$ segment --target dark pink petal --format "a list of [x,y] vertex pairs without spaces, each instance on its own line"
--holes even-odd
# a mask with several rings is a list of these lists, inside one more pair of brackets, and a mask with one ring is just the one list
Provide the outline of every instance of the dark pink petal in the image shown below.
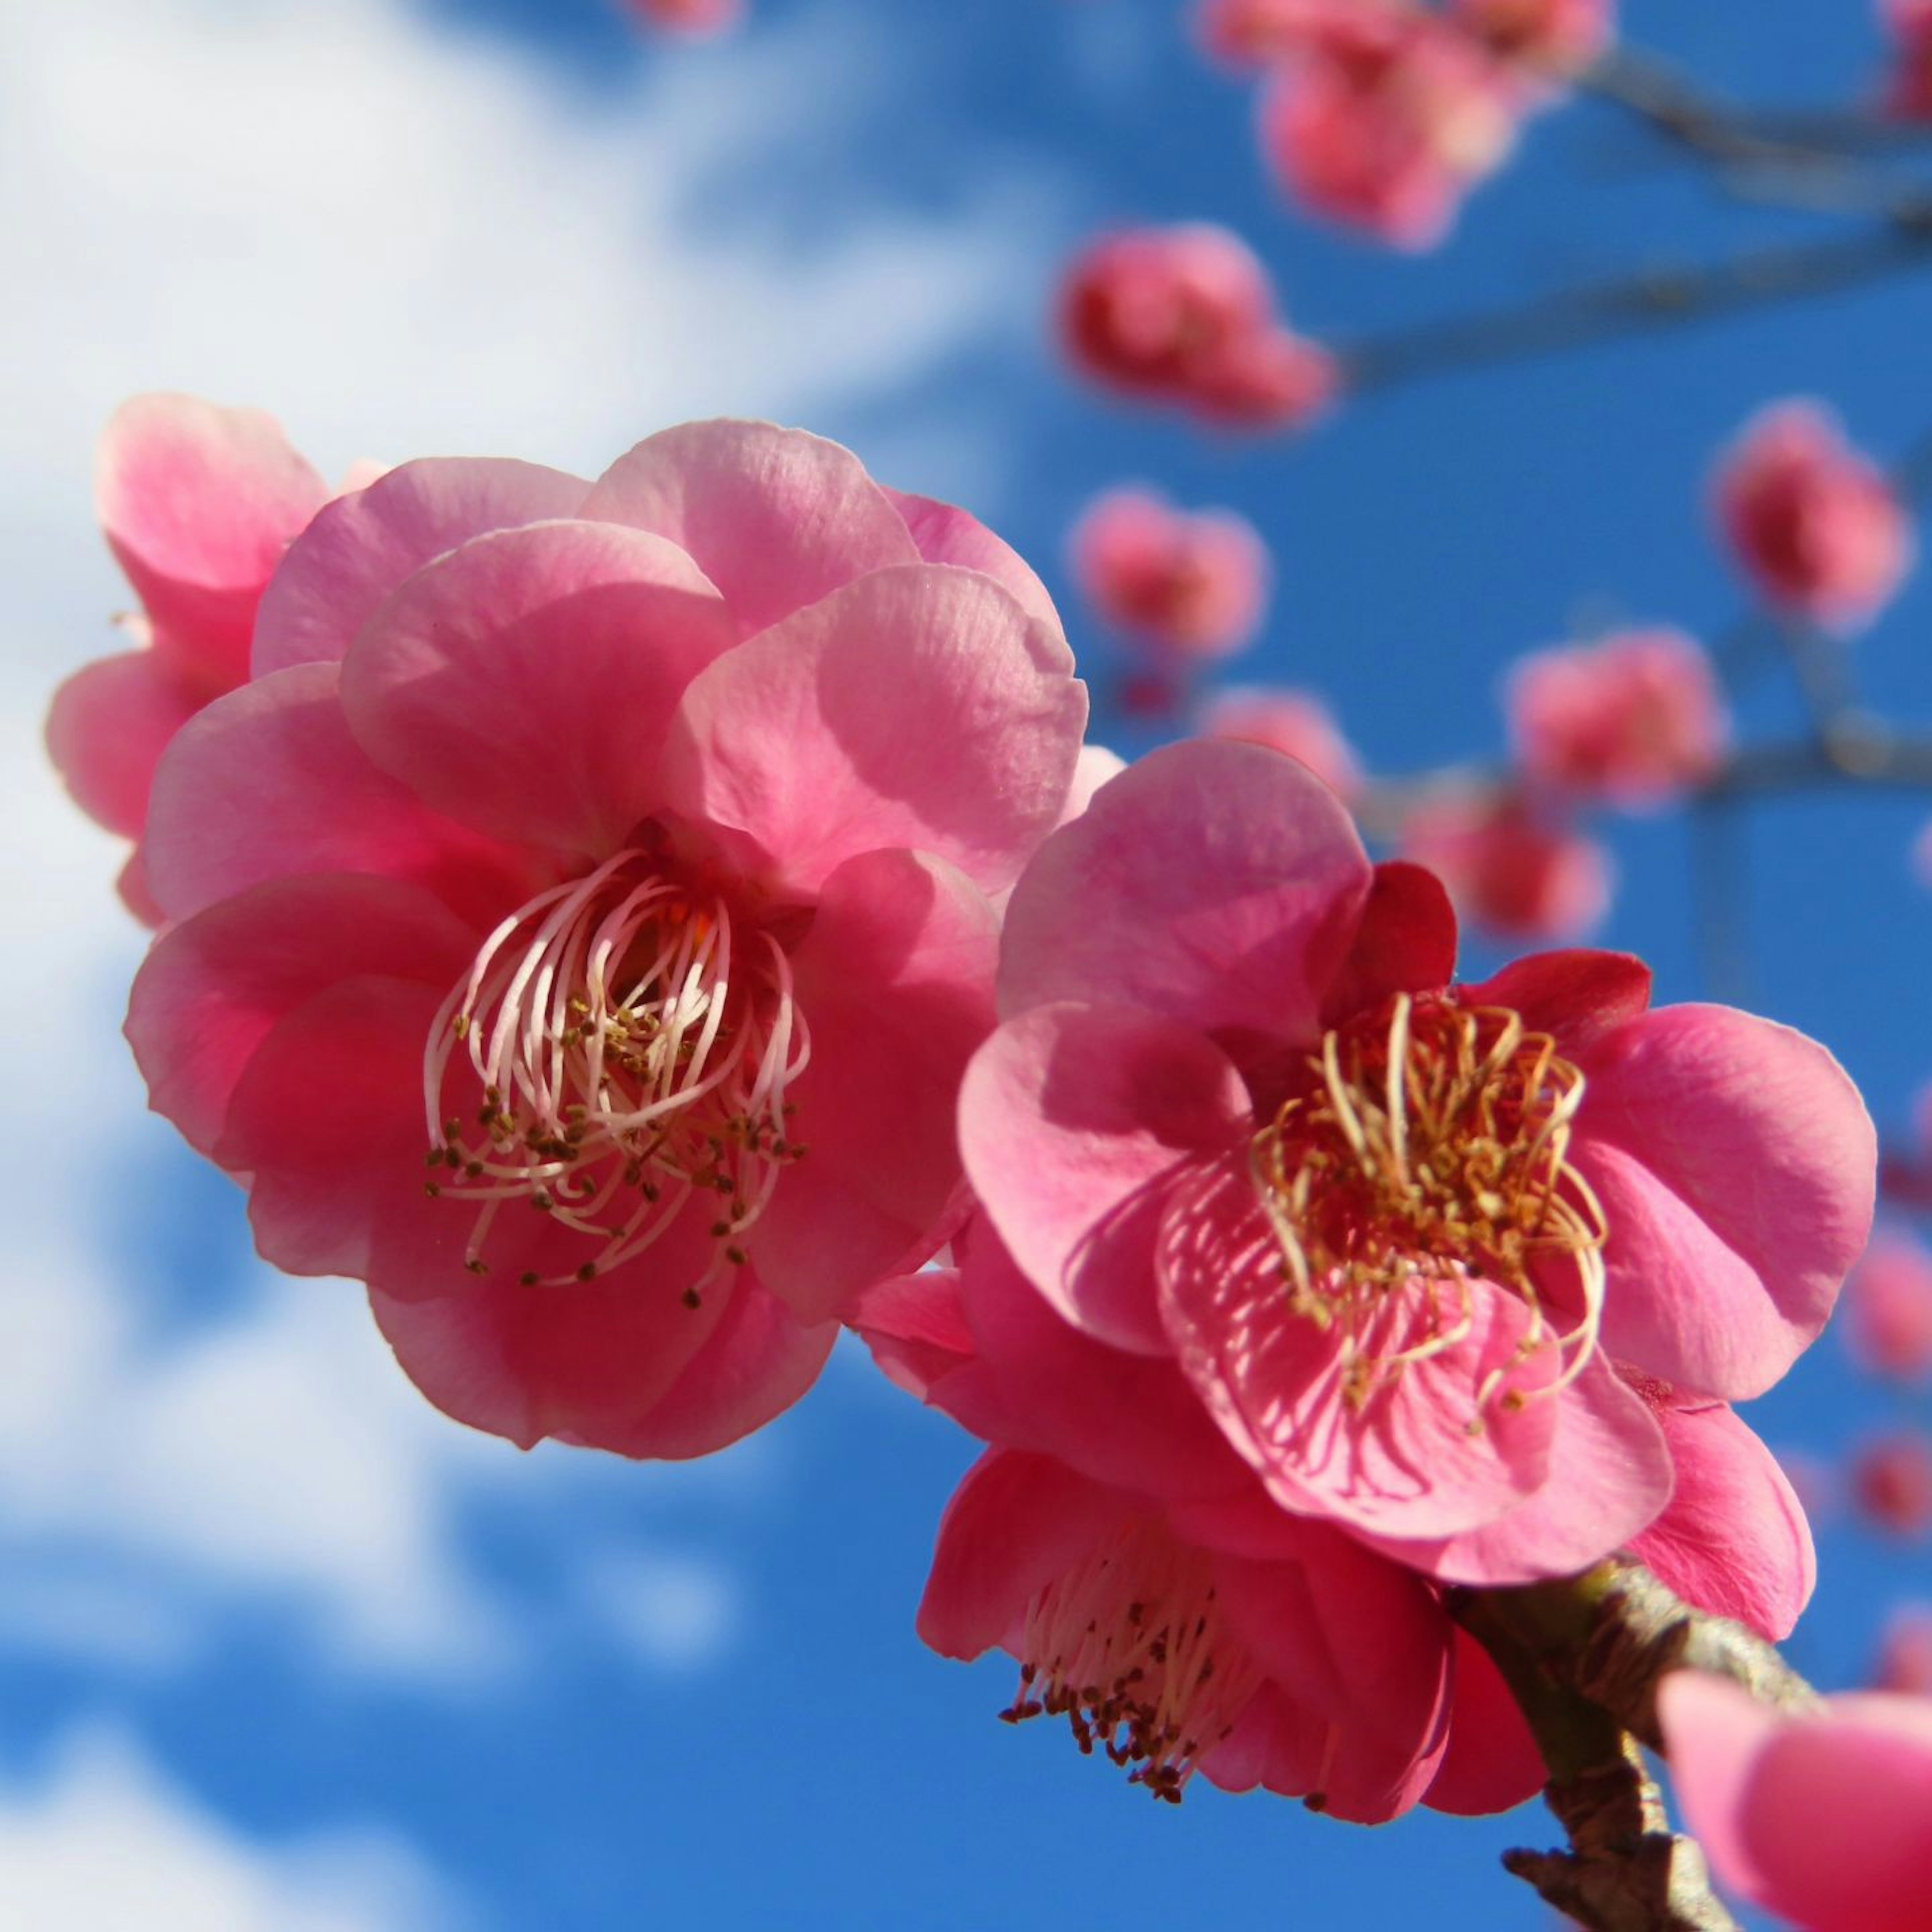
[[979,574],[923,564],[872,573],[733,650],[692,681],[665,745],[665,799],[691,818],[748,836],[768,856],[774,886],[808,896],[847,858],[884,847],[910,846],[950,861],[988,891],[1009,885],[1035,845],[1060,817],[1080,746],[1087,704],[1064,639],[1027,615],[1005,590]]
[[1004,1013],[1062,1000],[1134,1006],[1208,1033],[1228,1030],[1276,1041],[1313,1039],[1325,993],[1345,958],[1371,886],[1371,868],[1352,820],[1335,795],[1296,760],[1254,745],[1193,740],[1159,748],[1102,788],[1084,814],[1054,834],[1040,850],[1012,898],[1003,943],[999,1000]]
[[1052,600],[1037,575],[1010,546],[963,509],[934,500],[885,488],[883,492],[902,515],[923,561],[976,570],[1001,582],[1030,617],[1055,630],[1064,629]]
[[226,408],[184,395],[151,394],[134,398],[117,411],[102,442],[95,480],[98,512],[110,546],[154,623],[158,646],[204,698],[232,687],[247,676],[250,636],[259,598],[286,548],[331,494],[323,478],[293,450],[275,420],[259,410]]
[[148,880],[145,853],[138,846],[129,856],[116,880],[117,892],[130,912],[144,925],[157,930],[167,922],[166,915],[155,899]]
[[1538,1748],[1519,1706],[1494,1662],[1479,1643],[1460,1628],[1456,1634],[1454,1671],[1454,1696],[1446,1750],[1422,1802],[1430,1808],[1458,1816],[1484,1816],[1510,1810],[1539,1792],[1548,1778]]
[[685,554],[658,537],[612,524],[554,521],[478,537],[421,570],[387,599],[367,624],[341,664],[342,705],[352,732],[372,760],[436,809],[499,838],[601,857],[613,853],[661,800],[657,766],[664,730],[691,678],[736,641],[724,603]]
[[91,663],[66,680],[56,692],[45,730],[49,752],[76,802],[88,816],[110,831],[136,838],[145,826],[154,772],[164,749],[202,701],[164,668],[154,651],[142,649]]
[[872,571],[917,561],[920,553],[902,517],[854,454],[838,445],[802,432],[758,422],[716,421],[684,424],[647,438],[609,467],[577,514],[654,532],[688,551],[722,592],[745,632],[760,630]]
[[918,1634],[941,1654],[970,1660],[1006,1640],[1034,1597],[1125,1520],[1128,1511],[1120,1499],[1048,1456],[995,1448],[975,1463],[946,1507],[918,1619]]
[[1155,1300],[1154,1246],[1166,1189],[1185,1164],[1230,1145],[1249,1118],[1246,1094],[1233,1064],[1204,1037],[1184,1026],[1116,1007],[1040,1007],[1003,1026],[974,1058],[960,1091],[958,1131],[967,1172],[990,1221],[1024,1272],[1064,1318],[1102,1341],[1144,1354],[1166,1356],[1170,1348]]
[[304,664],[260,679],[206,707],[175,738],[157,772],[146,847],[152,890],[170,916],[180,920],[251,885],[274,878],[332,872],[367,872],[422,886],[485,926],[524,902],[549,874],[530,854],[512,853],[431,811],[406,787],[377,769],[350,732],[338,698],[336,664]]
[[[1326,1325],[1292,1307],[1280,1250],[1242,1159],[1229,1160],[1172,1193],[1158,1249],[1162,1313],[1184,1370],[1229,1440],[1286,1509],[1330,1518],[1362,1533],[1408,1539],[1448,1538],[1495,1521],[1537,1491],[1546,1480],[1556,1426],[1557,1401],[1535,1396],[1558,1370],[1553,1341],[1527,1347],[1530,1312],[1521,1300],[1482,1280],[1414,1280],[1383,1293],[1363,1340],[1373,1360],[1441,1344],[1441,1352],[1410,1360],[1398,1374],[1378,1374],[1365,1396],[1350,1393],[1340,1320]],[[1489,1400],[1479,1409],[1476,1392],[1499,1372]]]
[[1457,999],[1464,1007],[1502,1006],[1516,1012],[1528,1030],[1552,1034],[1565,1052],[1575,1053],[1605,1034],[1645,1014],[1649,1007],[1652,981],[1649,967],[1632,955],[1576,949],[1538,953],[1516,961],[1485,982],[1460,988]]
[[1724,1007],[1686,1005],[1654,1012],[1603,1037],[1580,1058],[1588,1083],[1570,1158],[1600,1196],[1610,1224],[1604,1342],[1612,1355],[1676,1385],[1731,1400],[1756,1396],[1774,1383],[1819,1332],[1870,1233],[1875,1186],[1876,1136],[1857,1090],[1826,1049],[1790,1029]]
[[261,601],[254,640],[253,673],[256,677],[298,663],[338,661],[378,605],[406,578],[440,555],[478,534],[578,514],[590,486],[581,479],[530,464],[508,460],[449,458],[410,461],[381,474],[365,488],[328,504],[295,544]]
[[465,970],[475,950],[476,934],[433,896],[398,881],[361,875],[319,874],[265,882],[210,907],[161,935],[134,982],[126,1032],[149,1090],[149,1102],[200,1151],[210,1154],[220,1138],[233,1089],[256,1049],[282,1018],[340,980],[374,974],[418,982],[442,994]]
[[1323,1020],[1331,1024],[1373,1009],[1395,992],[1437,992],[1448,985],[1454,974],[1457,942],[1456,918],[1446,889],[1426,868],[1394,860],[1378,865],[1350,952],[1324,1002]]
[[1787,1637],[1810,1599],[1816,1579],[1816,1560],[1810,1527],[1802,1504],[1771,1453],[1733,1411],[1722,1405],[1686,1409],[1665,1405],[1658,1410],[1676,1471],[1676,1491],[1667,1508],[1646,1532],[1630,1540],[1630,1551],[1682,1598],[1699,1608],[1740,1621],[1773,1642]]

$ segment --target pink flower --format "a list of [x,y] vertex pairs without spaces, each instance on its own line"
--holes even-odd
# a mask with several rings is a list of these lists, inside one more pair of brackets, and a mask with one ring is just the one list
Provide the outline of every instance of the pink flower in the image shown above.
[[1340,368],[1328,351],[1294,334],[1278,320],[1274,292],[1263,266],[1240,239],[1222,228],[1200,224],[1124,231],[1102,237],[1084,250],[1068,270],[1059,296],[1058,330],[1068,358],[1088,377],[1122,393],[1175,404],[1216,422],[1262,428],[1291,427],[1307,419],[1332,399],[1340,386]]
[[1850,1472],[1851,1492],[1858,1511],[1869,1525],[1883,1532],[1905,1538],[1918,1538],[1932,1528],[1932,1443],[1916,1431],[1900,1431],[1869,1440],[1856,1452]]
[[1107,622],[1164,652],[1187,659],[1224,657],[1251,643],[1262,622],[1271,586],[1272,564],[1266,547],[1250,523],[1228,510],[1180,512],[1151,490],[1120,488],[1099,496],[1084,512],[1070,538],[1070,562],[1082,592]]
[[1907,512],[1880,467],[1846,442],[1836,418],[1821,404],[1800,399],[1774,405],[1752,419],[1719,464],[1712,485],[1716,515],[1739,564],[1773,604],[1834,631],[1851,632],[1868,622],[1893,596],[1913,562],[1916,544]]
[[1609,854],[1597,842],[1576,833],[1516,794],[1487,794],[1473,793],[1431,796],[1411,809],[1403,822],[1402,844],[1405,855],[1439,875],[1463,916],[1505,938],[1559,939],[1582,936],[1600,923],[1608,910],[1614,886],[1614,870]]
[[1450,228],[1464,196],[1506,159],[1514,145],[1524,98],[1506,68],[1448,21],[1426,11],[1377,5],[1338,9],[1277,73],[1262,104],[1261,132],[1264,152],[1287,188],[1311,210],[1402,248],[1423,250],[1438,242]]
[[630,11],[644,22],[691,37],[710,37],[733,28],[741,22],[744,13],[744,0],[622,0]]
[[1880,1232],[1850,1278],[1846,1294],[1845,1334],[1855,1359],[1870,1372],[1911,1381],[1932,1376],[1932,1256],[1920,1241],[1900,1229]]
[[1616,28],[1616,0],[1454,0],[1448,17],[1498,58],[1517,64],[1534,78],[1558,82],[1579,74],[1608,50]]
[[943,1241],[961,1189],[950,1111],[964,1061],[989,1027],[998,892],[1065,809],[1085,707],[1051,602],[1023,562],[964,512],[881,489],[836,445],[760,424],[703,423],[646,440],[594,484],[518,463],[410,463],[316,518],[262,602],[252,683],[208,706],[170,747],[158,776],[148,843],[154,893],[172,920],[136,982],[128,1029],[157,1108],[248,1187],[258,1246],[286,1270],[361,1278],[403,1365],[440,1406],[525,1444],[551,1434],[635,1454],[688,1455],[734,1438],[802,1394],[822,1363],[845,1298]]
[[160,917],[148,890],[141,841],[156,764],[171,738],[202,706],[245,680],[256,603],[288,544],[332,494],[323,479],[292,449],[274,419],[257,410],[226,408],[185,396],[156,394],[134,398],[118,410],[104,437],[97,464],[96,506],[109,544],[143,607],[141,617],[124,621],[140,647],[86,665],[57,691],[46,729],[51,755],[78,804],[98,824],[138,842],[122,878],[122,892],[136,914],[152,925]]
[[1894,42],[1882,100],[1884,111],[1895,118],[1909,121],[1932,121],[1932,0],[1880,0],[1880,13]]
[[1658,1707],[1678,1796],[1688,1823],[1724,1886],[1808,1932],[1916,1932],[1932,1922],[1932,1702],[1870,1692],[1826,1697],[1814,1710],[1774,1711],[1726,1681],[1679,1671],[1660,1685]]
[[1304,52],[1322,32],[1377,5],[1393,16],[1406,9],[1387,0],[1201,0],[1196,16],[1196,40],[1210,58],[1238,72],[1267,66]]
[[1822,1049],[1787,1030],[1720,1006],[1648,1010],[1648,973],[1628,956],[1575,952],[1526,958],[1480,986],[1452,986],[1455,928],[1440,886],[1418,866],[1370,866],[1344,808],[1303,766],[1258,747],[1194,740],[1160,750],[1100,790],[1084,814],[1045,842],[1012,894],[1001,946],[1000,1029],[974,1057],[962,1092],[960,1142],[975,1194],[1021,1270],[1067,1322],[1119,1349],[1177,1362],[1222,1433],[1283,1510],[1332,1521],[1414,1567],[1450,1580],[1500,1583],[1580,1569],[1651,1525],[1671,1491],[1670,1433],[1626,1376],[1670,1384],[1670,1406],[1743,1399],[1771,1386],[1820,1330],[1870,1230],[1875,1148],[1870,1123],[1852,1087]]
[[1359,759],[1323,702],[1311,694],[1293,690],[1250,687],[1226,688],[1210,699],[1201,714],[1200,728],[1202,736],[1261,744],[1299,760],[1345,800],[1353,801],[1362,790],[1364,778]]
[[1876,1690],[1922,1697],[1932,1695],[1932,1604],[1918,1604],[1901,1605],[1893,1612],[1885,1630],[1873,1687]]
[[1576,645],[1540,651],[1520,661],[1510,674],[1507,698],[1512,733],[1523,770],[1529,779],[1585,798],[1600,797],[1633,808],[1660,803],[1712,776],[1729,747],[1730,720],[1708,657],[1694,640],[1678,631],[1661,628],[1618,632],[1592,645]]

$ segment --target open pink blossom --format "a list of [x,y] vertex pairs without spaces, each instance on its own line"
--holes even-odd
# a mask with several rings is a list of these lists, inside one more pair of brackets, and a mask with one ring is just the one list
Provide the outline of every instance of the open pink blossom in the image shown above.
[[1321,699],[1306,692],[1256,686],[1227,688],[1210,697],[1201,712],[1199,728],[1202,736],[1261,744],[1299,760],[1346,800],[1353,800],[1361,792],[1365,777],[1358,755]]
[[288,544],[332,494],[323,479],[292,448],[272,416],[180,395],[150,394],[130,400],[116,412],[104,436],[97,463],[95,502],[108,543],[142,604],[142,615],[124,621],[138,648],[86,665],[56,692],[46,730],[51,755],[76,801],[98,824],[138,842],[121,882],[123,896],[139,917],[158,923],[140,848],[155,766],[166,743],[202,706],[246,680],[256,607]]
[[1826,1697],[1812,1709],[1774,1710],[1724,1679],[1679,1671],[1664,1678],[1657,1700],[1675,1788],[1687,1822],[1722,1886],[1806,1932],[1918,1932],[1932,1922],[1932,1700],[1869,1692]]
[[1508,938],[1558,940],[1583,937],[1600,924],[1609,910],[1615,884],[1613,862],[1602,844],[1570,828],[1561,817],[1514,792],[1489,793],[1442,794],[1424,799],[1412,808],[1403,822],[1401,844],[1404,856],[1430,868],[1443,880],[1461,914],[1472,922]]
[[1178,406],[1215,422],[1259,428],[1294,427],[1331,400],[1340,385],[1340,367],[1328,350],[1294,334],[1280,320],[1273,285],[1253,252],[1232,232],[1208,224],[1118,231],[1089,244],[1067,270],[1058,298],[1058,330],[1068,358],[1084,376],[1119,392]]
[[1932,1257],[1922,1241],[1902,1229],[1891,1228],[1879,1233],[1849,1280],[1843,1324],[1848,1346],[1861,1366],[1876,1375],[1918,1382],[1932,1376]]
[[1069,540],[1071,562],[1080,590],[1107,622],[1165,654],[1184,659],[1220,658],[1251,644],[1264,616],[1274,572],[1267,547],[1248,520],[1227,510],[1182,512],[1151,490],[1126,487],[1102,494],[1084,512]]
[[1070,1323],[1120,1350],[1177,1362],[1220,1430],[1283,1509],[1335,1522],[1412,1565],[1448,1580],[1495,1583],[1576,1570],[1644,1531],[1672,1492],[1670,1432],[1632,1378],[1669,1385],[1672,1406],[1742,1399],[1770,1387],[1820,1330],[1870,1226],[1874,1136],[1856,1092],[1824,1050],[1788,1030],[1721,1006],[1648,1009],[1648,972],[1626,956],[1574,952],[1526,958],[1480,986],[1453,986],[1455,926],[1439,884],[1413,865],[1370,866],[1341,802],[1298,763],[1256,746],[1196,740],[1164,748],[1100,788],[1084,814],[1045,842],[1012,894],[1001,945],[1000,1029],[974,1057],[962,1091],[960,1139],[973,1188],[1017,1265]]
[[1500,59],[1513,63],[1532,80],[1549,82],[1562,82],[1580,73],[1607,50],[1616,31],[1616,0],[1454,0],[1448,17]]
[[1444,18],[1420,9],[1376,5],[1336,8],[1305,40],[1295,58],[1278,68],[1262,102],[1260,128],[1263,152],[1285,185],[1306,208],[1398,247],[1423,250],[1446,236],[1466,194],[1503,162],[1513,148],[1525,99],[1507,68]]
[[1898,119],[1916,122],[1932,121],[1932,0],[1880,0],[1880,13],[1892,38],[1891,56],[1882,94],[1883,111]]
[[1729,743],[1730,719],[1708,656],[1696,640],[1672,628],[1618,632],[1594,643],[1543,650],[1521,660],[1510,674],[1507,698],[1511,730],[1523,772],[1532,780],[1584,798],[1602,798],[1630,808],[1659,804],[1709,777],[1722,760]]
[[1915,560],[1916,540],[1908,512],[1881,469],[1847,442],[1836,417],[1822,405],[1802,399],[1773,405],[1749,422],[1718,464],[1712,487],[1718,523],[1739,564],[1772,604],[1836,632],[1852,632],[1870,621],[1892,599]]
[[551,1434],[637,1454],[688,1455],[742,1435],[803,1391],[823,1361],[844,1298],[942,1241],[962,1186],[950,1114],[964,1061],[989,1027],[998,920],[990,903],[1066,809],[1086,707],[1050,602],[1023,562],[963,512],[881,489],[836,445],[765,424],[715,422],[669,430],[639,444],[595,484],[509,462],[410,463],[316,518],[262,602],[253,682],[203,711],[170,746],[157,778],[148,841],[154,892],[173,921],[136,981],[128,1028],[158,1110],[247,1186],[261,1251],[290,1271],[359,1277],[405,1367],[440,1406],[524,1443]]
[[1932,1530],[1932,1441],[1917,1430],[1900,1430],[1869,1439],[1854,1454],[1850,1472],[1850,1492],[1861,1516],[1870,1527],[1907,1540],[1921,1538]]

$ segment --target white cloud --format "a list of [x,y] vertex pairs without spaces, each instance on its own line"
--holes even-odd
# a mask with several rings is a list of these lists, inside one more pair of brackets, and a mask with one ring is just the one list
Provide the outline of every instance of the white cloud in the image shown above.
[[741,1617],[740,1594],[734,1580],[715,1564],[686,1557],[667,1556],[646,1558],[613,1554],[590,1565],[584,1578],[585,1604],[596,1619],[650,1670],[673,1672],[695,1671],[716,1661],[736,1642]]
[[389,1833],[366,1830],[309,1838],[285,1846],[266,1846],[242,1839],[169,1782],[125,1734],[98,1726],[68,1732],[43,1778],[0,1792],[0,1922],[32,1932],[104,1932],[104,1928],[141,1926],[146,1932],[451,1932],[464,1918],[458,1906],[412,1851]]

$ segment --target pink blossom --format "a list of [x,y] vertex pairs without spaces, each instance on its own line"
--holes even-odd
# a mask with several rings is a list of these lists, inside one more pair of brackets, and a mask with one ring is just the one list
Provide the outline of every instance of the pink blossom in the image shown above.
[[1362,790],[1364,778],[1359,758],[1323,702],[1312,694],[1289,689],[1247,687],[1226,688],[1208,700],[1200,717],[1202,735],[1263,745],[1300,760],[1346,800],[1354,800]]
[[1916,1932],[1932,1922],[1932,1701],[1867,1692],[1827,1697],[1811,1709],[1774,1710],[1725,1680],[1678,1671],[1664,1678],[1658,1692],[1658,1712],[1679,1803],[1720,1883],[1808,1932]]
[[1582,71],[1609,50],[1616,26],[1616,0],[1454,0],[1448,17],[1496,56],[1545,80],[1564,80]]
[[1913,562],[1916,543],[1907,512],[1880,468],[1847,442],[1835,416],[1820,404],[1799,399],[1773,405],[1749,422],[1718,466],[1712,488],[1716,515],[1738,563],[1774,605],[1836,632],[1851,632],[1870,622],[1893,596]]
[[129,907],[151,925],[160,919],[148,891],[141,846],[155,765],[172,736],[206,704],[245,680],[256,605],[286,546],[332,494],[321,476],[292,449],[275,420],[260,411],[223,407],[186,396],[155,394],[134,398],[117,410],[104,436],[97,463],[96,504],[106,541],[143,607],[140,616],[123,620],[137,648],[91,664],[69,678],[56,692],[46,730],[50,754],[78,804],[98,824],[138,842],[121,882]]
[[1310,210],[1406,249],[1425,249],[1441,241],[1452,224],[1464,196],[1508,157],[1525,100],[1509,70],[1444,19],[1423,10],[1373,5],[1336,9],[1305,41],[1296,58],[1279,68],[1262,104],[1261,132],[1263,150],[1286,187]]
[[1505,938],[1561,939],[1581,937],[1599,925],[1608,910],[1615,884],[1614,867],[1605,848],[1514,793],[1488,794],[1472,792],[1432,795],[1412,808],[1402,823],[1402,848],[1406,856],[1438,874],[1465,917]]
[[1932,0],[1880,0],[1880,13],[1894,40],[1882,100],[1884,111],[1895,118],[1909,121],[1932,121]]
[[1700,646],[1680,631],[1659,628],[1616,632],[1595,644],[1549,649],[1522,659],[1510,674],[1507,699],[1512,734],[1523,770],[1529,779],[1585,798],[1600,797],[1632,808],[1660,803],[1712,776],[1728,749],[1730,722],[1708,659]]
[[1919,1240],[1901,1229],[1888,1229],[1878,1234],[1848,1281],[1844,1326],[1848,1346],[1860,1365],[1872,1373],[1908,1380],[1922,1380],[1932,1375],[1932,1256]]
[[1862,1516],[1874,1528],[1901,1538],[1918,1538],[1932,1528],[1932,1443],[1917,1431],[1902,1430],[1868,1440],[1855,1454],[1850,1473],[1851,1496]]
[[1274,293],[1265,271],[1246,244],[1225,228],[1197,224],[1116,232],[1090,244],[1067,271],[1059,297],[1058,330],[1068,358],[1088,377],[1122,393],[1175,404],[1216,422],[1261,428],[1292,427],[1330,402],[1340,386],[1340,370],[1329,352],[1292,334],[1278,319]]
[[991,1024],[998,893],[1066,808],[1086,708],[1051,602],[1018,556],[962,511],[880,489],[847,451],[801,433],[728,422],[684,426],[641,442],[594,484],[518,463],[410,463],[322,512],[292,549],[260,608],[253,682],[210,706],[178,735],[158,772],[148,846],[154,893],[172,920],[135,985],[128,1030],[157,1108],[248,1187],[258,1246],[289,1271],[361,1278],[406,1369],[440,1406],[525,1444],[549,1434],[638,1454],[691,1455],[743,1434],[803,1392],[824,1360],[844,1299],[944,1241],[962,1189],[950,1114],[963,1064]]
[[1900,1605],[1894,1610],[1886,1626],[1872,1688],[1878,1690],[1920,1696],[1932,1696],[1932,1604],[1920,1603]]
[[691,37],[712,37],[740,25],[745,11],[744,0],[623,0],[624,5],[642,22]]
[[[1743,1399],[1771,1386],[1820,1330],[1870,1230],[1875,1142],[1856,1092],[1823,1049],[1787,1030],[1720,1006],[1648,1009],[1648,973],[1626,956],[1574,952],[1526,958],[1480,986],[1452,986],[1455,927],[1440,886],[1416,866],[1370,866],[1343,806],[1302,765],[1260,747],[1197,740],[1164,748],[1112,780],[1035,855],[1010,902],[999,973],[1003,1026],[974,1057],[962,1090],[960,1140],[972,1186],[1018,1268],[1068,1322],[1119,1350],[1176,1361],[1217,1426],[1282,1509],[1331,1521],[1415,1568],[1450,1580],[1499,1582],[1577,1570],[1644,1531],[1671,1493],[1671,1424],[1652,1410]],[[1668,1402],[1648,1401],[1628,1377],[1669,1385]]]
[[1210,57],[1237,72],[1268,66],[1301,53],[1324,32],[1374,8],[1396,16],[1407,10],[1405,0],[1202,0],[1196,16],[1196,39]]
[[1185,659],[1225,657],[1252,642],[1263,617],[1271,585],[1273,566],[1266,546],[1248,520],[1229,510],[1181,512],[1154,490],[1129,488],[1111,490],[1096,500],[1084,513],[1070,538],[1070,560],[1082,591],[1107,622],[1162,652]]

